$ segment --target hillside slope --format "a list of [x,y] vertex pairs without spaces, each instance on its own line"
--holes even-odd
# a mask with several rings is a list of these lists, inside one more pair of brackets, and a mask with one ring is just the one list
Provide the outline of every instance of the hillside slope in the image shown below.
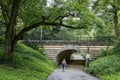
[[97,60],[92,62],[91,64],[90,62],[90,66],[85,70],[88,72],[100,78],[102,79],[100,80],[120,80],[120,54],[112,54],[114,55],[109,55],[101,58]]
[[46,80],[49,74],[54,70],[55,66],[56,65],[52,62],[51,62],[48,60],[47,59],[43,54],[38,52],[38,51],[31,49],[33,48],[28,47],[21,43],[18,43],[18,46],[17,44],[16,49],[14,53],[13,61],[10,63],[4,63],[1,58],[2,58],[3,51],[4,49],[3,50],[4,45],[4,41],[2,40],[0,43],[1,43],[0,48],[0,80]]

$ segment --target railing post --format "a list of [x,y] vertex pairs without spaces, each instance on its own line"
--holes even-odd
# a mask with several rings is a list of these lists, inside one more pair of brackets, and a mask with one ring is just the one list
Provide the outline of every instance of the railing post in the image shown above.
[[[90,40],[89,40],[87,45],[87,49],[86,58],[86,66],[89,67],[90,57],[89,48],[90,50]],[[90,37],[89,37],[90,39],[92,38]]]

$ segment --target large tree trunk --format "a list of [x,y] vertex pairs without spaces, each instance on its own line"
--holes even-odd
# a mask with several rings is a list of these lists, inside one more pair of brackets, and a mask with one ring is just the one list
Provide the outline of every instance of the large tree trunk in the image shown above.
[[5,46],[6,44],[5,49],[5,58],[7,61],[11,61],[12,59],[13,54],[13,50],[15,45],[14,45],[12,40],[11,37],[7,31],[6,35],[6,39],[5,43],[6,41]]
[[114,19],[114,29],[116,36],[116,37],[120,37],[120,29],[118,25],[118,21],[117,10],[114,11],[114,17],[113,15]]
[[5,35],[5,40],[6,38],[5,43],[5,58],[7,61],[11,60],[13,55],[13,51],[15,47],[17,40],[14,42],[15,38],[14,31],[15,23],[16,25],[16,20],[18,13],[20,2],[22,0],[13,0],[13,3],[11,9],[11,13],[8,24],[7,23],[7,27]]
[[[6,32],[6,41],[4,42],[6,42],[5,55],[5,60],[10,61],[13,59],[13,52],[16,47],[17,41],[22,38],[23,38],[23,35],[14,36],[14,38],[13,40],[11,36],[13,35],[10,35],[9,31],[7,34]],[[11,32],[11,34],[12,34],[12,33]]]

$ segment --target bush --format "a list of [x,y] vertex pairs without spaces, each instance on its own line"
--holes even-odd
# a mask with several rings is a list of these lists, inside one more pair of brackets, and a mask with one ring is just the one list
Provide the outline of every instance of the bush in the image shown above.
[[[111,55],[104,57],[103,57],[95,61],[91,62],[89,68],[84,69],[89,73],[90,73],[98,77],[102,78],[102,80],[104,80],[104,75],[112,75],[116,76],[113,74],[118,73],[120,74],[120,55],[116,54],[112,55]],[[119,79],[114,79],[117,80]]]
[[111,48],[108,47],[104,49],[101,49],[101,53],[100,56],[102,57],[110,55],[114,54],[113,53],[113,52]]
[[108,48],[105,49],[103,49],[101,50],[101,54],[102,58],[104,56],[115,54],[120,54],[120,39],[116,39],[118,40],[114,40],[113,48],[106,47]]
[[117,40],[116,40],[113,46],[114,46],[113,49],[113,53],[118,54],[120,54],[120,39],[119,39]]
[[103,56],[95,61],[91,62],[89,68],[84,69],[87,71],[87,72],[92,74],[96,76],[101,78],[101,80],[120,80],[120,39],[119,39],[115,41],[114,42],[113,48],[109,49],[110,48],[103,49],[101,52],[101,56]]

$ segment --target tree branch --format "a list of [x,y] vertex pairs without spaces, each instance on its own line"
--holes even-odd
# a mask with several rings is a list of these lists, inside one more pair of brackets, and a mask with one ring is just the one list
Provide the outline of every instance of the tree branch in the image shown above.
[[57,25],[58,26],[62,26],[67,28],[76,29],[82,29],[86,27],[87,26],[77,27],[73,26],[64,24],[62,23],[54,23],[46,22],[43,24],[47,25],[56,26]]
[[22,0],[21,3],[23,4],[28,0]]
[[60,20],[61,20],[66,17],[73,16],[74,16],[74,12],[73,14],[69,12],[70,13],[68,13],[65,15],[60,15],[53,20],[52,23],[53,23],[59,19]]
[[35,23],[23,28],[15,37],[14,39],[16,39],[13,41],[16,41],[22,38],[25,33],[33,29],[34,28],[35,28],[43,24],[45,22],[41,21],[36,23]]
[[[6,40],[9,38],[10,39],[14,40],[14,34],[13,36],[14,32],[14,28],[16,24],[16,21],[18,13],[19,7],[21,0],[13,0],[12,6],[11,9],[11,13],[7,27],[6,32]],[[6,42],[7,42],[8,41],[6,41]],[[14,44],[14,41],[13,42]]]
[[38,22],[23,28],[15,37],[16,40],[18,40],[22,38],[25,33],[33,29],[34,28],[44,25],[43,26],[47,25],[50,26],[62,26],[67,28],[76,29],[82,29],[86,27],[87,26],[77,27],[76,27],[64,24],[60,23],[59,23],[45,22],[41,21],[39,22]]

